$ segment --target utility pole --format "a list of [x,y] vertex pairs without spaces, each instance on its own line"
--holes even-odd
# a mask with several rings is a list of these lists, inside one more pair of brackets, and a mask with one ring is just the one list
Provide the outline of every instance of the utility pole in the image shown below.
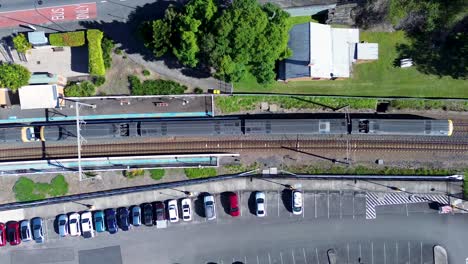
[[77,134],[76,132],[77,142],[78,164],[78,171],[81,182],[83,179],[82,175],[81,156],[81,149],[82,141],[86,141],[81,135],[80,130],[81,132],[80,124],[85,121],[80,120],[79,109],[81,105],[93,108],[96,108],[96,105],[89,104],[80,102],[78,101],[73,101],[75,102],[76,120],[76,126]]

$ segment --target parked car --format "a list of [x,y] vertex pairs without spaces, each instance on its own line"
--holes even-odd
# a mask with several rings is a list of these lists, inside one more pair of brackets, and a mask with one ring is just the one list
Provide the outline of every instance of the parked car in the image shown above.
[[120,227],[123,231],[128,231],[130,223],[129,222],[129,211],[127,208],[123,207],[122,207],[118,209],[118,223]]
[[80,219],[80,215],[77,213],[73,213],[69,215],[69,231],[71,236],[80,236],[81,234]]
[[256,215],[259,217],[264,217],[266,213],[266,203],[265,201],[266,197],[264,192],[256,192],[255,198],[256,206]]
[[[132,225],[135,226],[140,226],[141,224],[141,210],[140,206],[133,206],[131,211],[132,213]],[[151,218],[151,223],[152,221],[152,216]]]
[[82,234],[84,238],[91,238],[95,236],[94,231],[92,217],[92,213],[88,211],[86,211],[81,214],[81,222]]
[[296,190],[292,191],[292,211],[294,215],[298,215],[302,214],[302,193],[299,191]]
[[118,227],[116,218],[116,212],[115,210],[111,208],[112,209],[106,209],[105,211],[105,215],[107,230],[108,230],[110,234],[114,234],[118,232]]
[[238,197],[237,193],[233,193],[235,192],[229,194],[229,204],[230,208],[229,212],[232,217],[238,217],[240,214],[239,204],[238,201]]
[[142,205],[143,207],[143,224],[147,226],[152,226],[153,224],[153,207],[150,203],[146,203]]
[[7,233],[7,239],[12,246],[17,245],[21,243],[20,233],[19,226],[20,226],[18,222],[14,221],[12,221],[7,223],[6,231]]
[[205,212],[205,216],[207,219],[208,220],[212,220],[216,219],[216,213],[214,197],[212,195],[208,195],[204,197],[204,204]]
[[58,220],[57,220],[59,235],[62,237],[64,237],[68,235],[69,234],[68,217],[67,215],[63,214],[62,214],[58,216]]
[[162,202],[155,202],[154,206],[155,216],[156,221],[165,221],[166,219],[166,215],[165,204]]
[[102,232],[106,231],[105,225],[104,212],[101,210],[94,212],[94,219],[95,231],[98,232]]
[[6,227],[4,223],[0,223],[0,247],[5,246],[7,242],[6,235]]
[[20,236],[22,241],[24,242],[31,241],[32,239],[31,229],[31,225],[29,220],[24,220],[20,222]]
[[31,220],[31,224],[33,232],[33,239],[34,239],[36,243],[43,243],[44,241],[43,223],[43,219],[39,217],[36,217]]
[[168,207],[169,221],[174,223],[179,221],[178,212],[177,200],[170,200],[168,203]]
[[190,198],[185,198],[181,200],[182,213],[182,217],[183,221],[191,221],[192,219],[192,203]]

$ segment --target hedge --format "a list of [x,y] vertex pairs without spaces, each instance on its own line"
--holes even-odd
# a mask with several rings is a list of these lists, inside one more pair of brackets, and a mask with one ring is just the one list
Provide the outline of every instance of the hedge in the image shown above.
[[49,41],[52,46],[67,46],[74,47],[81,46],[85,45],[85,38],[84,31],[77,31],[73,32],[59,33],[54,33],[49,35]]
[[163,80],[159,79],[155,80],[146,80],[141,82],[139,78],[131,74],[128,78],[130,85],[132,95],[166,95],[179,94],[183,94],[187,87],[176,82],[169,80]]
[[95,75],[103,76],[106,73],[101,44],[103,37],[103,32],[95,29],[91,29],[87,31],[88,48],[89,54],[89,73]]

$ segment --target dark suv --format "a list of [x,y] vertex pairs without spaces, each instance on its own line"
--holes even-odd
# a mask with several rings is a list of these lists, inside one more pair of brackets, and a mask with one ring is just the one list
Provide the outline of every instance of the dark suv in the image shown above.
[[150,203],[146,203],[142,205],[143,211],[143,218],[142,220],[144,225],[148,226],[152,226],[153,224],[153,207]]
[[116,211],[113,209],[106,209],[105,212],[105,217],[107,229],[110,232],[108,233],[114,234],[118,232],[118,228],[116,218]]
[[120,227],[123,231],[128,231],[129,229],[130,224],[129,217],[129,211],[127,208],[123,207],[118,209],[118,223]]

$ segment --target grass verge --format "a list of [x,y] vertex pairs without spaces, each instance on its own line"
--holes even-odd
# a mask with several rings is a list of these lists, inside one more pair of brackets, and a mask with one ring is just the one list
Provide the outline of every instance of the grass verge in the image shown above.
[[297,81],[292,81],[287,83],[279,82],[275,82],[270,85],[261,85],[257,83],[252,75],[246,75],[246,78],[234,84],[235,88],[235,92],[254,92],[329,95],[364,96],[387,97],[415,97],[438,98],[468,98],[468,89],[466,89],[466,81],[454,79],[450,77],[441,77],[433,75],[428,75],[418,72],[415,67],[403,69],[393,65],[398,57],[396,48],[397,44],[406,43],[410,41],[405,37],[404,32],[400,31],[390,33],[386,32],[367,32],[363,31],[359,33],[362,41],[373,42],[379,44],[379,60],[372,62],[359,64],[354,66],[353,77],[345,80]]
[[192,179],[201,178],[205,178],[210,177],[217,176],[217,170],[214,168],[185,168],[184,171],[187,177],[187,178]]
[[463,188],[464,198],[465,200],[468,199],[468,170],[465,170],[464,177]]
[[375,168],[367,167],[359,165],[355,167],[348,167],[336,166],[325,168],[327,167],[315,167],[311,166],[303,167],[297,167],[287,168],[286,170],[294,173],[309,174],[320,174],[343,175],[416,175],[420,176],[443,175],[450,175],[457,174],[458,170],[450,169],[426,168],[399,168],[391,167]]
[[16,182],[13,188],[15,194],[16,200],[20,202],[29,201],[40,200],[49,197],[64,196],[68,191],[68,184],[65,179],[63,175],[60,174],[52,179],[50,183],[37,183],[30,179],[25,177],[20,177]]

